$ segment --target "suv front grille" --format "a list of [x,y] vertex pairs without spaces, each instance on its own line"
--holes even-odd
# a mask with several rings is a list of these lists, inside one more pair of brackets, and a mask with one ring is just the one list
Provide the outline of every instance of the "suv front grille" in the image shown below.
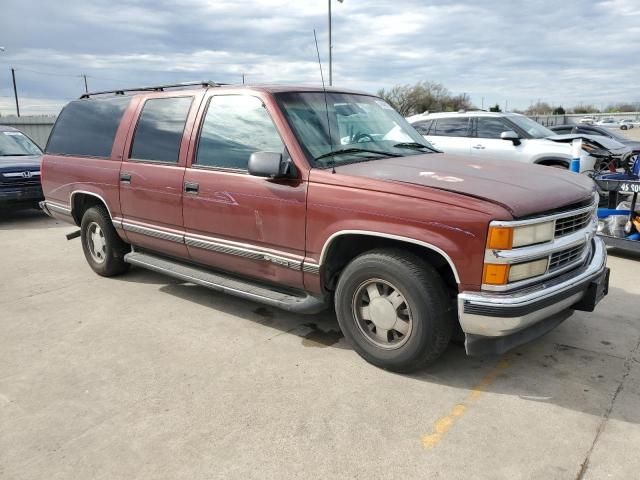
[[587,245],[586,244],[582,244],[577,246],[566,249],[552,254],[550,260],[549,265],[548,272],[554,272],[563,268],[579,260],[583,253]]
[[34,177],[36,178],[26,179],[22,178],[10,181],[0,181],[0,187],[7,187],[36,186],[40,185],[40,177]]
[[574,215],[557,219],[555,226],[555,238],[564,236],[585,228],[591,220],[594,211],[590,210],[589,211]]

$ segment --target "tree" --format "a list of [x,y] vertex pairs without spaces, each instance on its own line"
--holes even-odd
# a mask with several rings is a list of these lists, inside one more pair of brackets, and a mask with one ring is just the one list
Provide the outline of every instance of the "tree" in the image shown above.
[[422,113],[426,111],[456,111],[462,109],[471,109],[473,106],[468,96],[464,94],[454,96],[441,84],[427,81],[419,82],[414,85],[399,85],[395,86],[389,90],[382,89],[378,91],[378,95],[386,101],[405,117],[414,114]]
[[553,108],[553,115],[565,115],[566,113],[565,109],[561,106],[560,106]]
[[496,105],[492,107],[489,108],[489,111],[492,112],[501,112],[500,106],[497,102]]
[[528,107],[524,112],[528,115],[542,115],[551,113],[553,109],[549,103],[538,101]]
[[599,113],[599,111],[595,106],[591,105],[585,105],[581,104],[573,108],[573,113],[578,114],[586,114]]
[[633,112],[638,111],[638,105],[629,103],[615,103],[617,104],[612,104],[608,106],[605,110],[606,113]]

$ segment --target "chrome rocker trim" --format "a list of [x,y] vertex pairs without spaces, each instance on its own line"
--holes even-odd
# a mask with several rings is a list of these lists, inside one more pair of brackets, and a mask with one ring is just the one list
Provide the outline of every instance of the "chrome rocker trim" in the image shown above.
[[486,337],[504,337],[520,331],[562,312],[581,300],[585,294],[591,282],[598,279],[606,273],[606,248],[602,240],[597,237],[593,239],[593,253],[588,263],[579,269],[535,286],[515,292],[503,293],[481,292],[464,292],[458,295],[458,308],[460,324],[465,334]]
[[[114,218],[112,222],[115,228],[122,229],[126,231],[185,245],[192,247],[211,251],[223,254],[232,255],[254,260],[269,262],[277,265],[295,270],[302,270],[302,257],[291,257],[282,255],[281,252],[268,249],[258,248],[249,244],[243,244],[215,238],[158,228],[129,222],[120,218]],[[308,273],[314,272],[305,268],[304,271]]]
[[66,206],[45,200],[46,201],[39,202],[39,206],[43,211],[45,213],[52,218],[62,220],[71,223],[76,224],[73,218],[71,209]]

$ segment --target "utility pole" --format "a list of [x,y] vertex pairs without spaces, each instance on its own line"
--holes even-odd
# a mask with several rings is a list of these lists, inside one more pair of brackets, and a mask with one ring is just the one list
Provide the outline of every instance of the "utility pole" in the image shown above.
[[246,74],[242,73],[242,83],[244,86],[245,82],[245,75]]
[[505,112],[509,111],[508,110],[508,100],[505,100]]
[[484,110],[484,97],[482,97],[481,102],[481,110]]
[[18,98],[16,83],[15,74],[15,69],[11,67],[13,85],[15,100],[16,107],[17,117],[20,117],[19,103]]
[[88,88],[87,82],[87,78],[86,74],[82,74],[82,76],[84,80],[85,89],[85,93],[89,93]]

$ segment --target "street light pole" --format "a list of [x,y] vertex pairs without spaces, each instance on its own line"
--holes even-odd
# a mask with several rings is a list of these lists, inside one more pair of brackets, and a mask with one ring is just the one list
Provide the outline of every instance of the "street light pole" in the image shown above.
[[[332,21],[331,4],[332,0],[328,0],[328,32],[329,54],[329,85],[332,86]],[[345,0],[337,0],[341,3]]]
[[332,84],[332,28],[331,1],[333,0],[328,0],[328,27],[329,49],[329,86],[333,85]]

